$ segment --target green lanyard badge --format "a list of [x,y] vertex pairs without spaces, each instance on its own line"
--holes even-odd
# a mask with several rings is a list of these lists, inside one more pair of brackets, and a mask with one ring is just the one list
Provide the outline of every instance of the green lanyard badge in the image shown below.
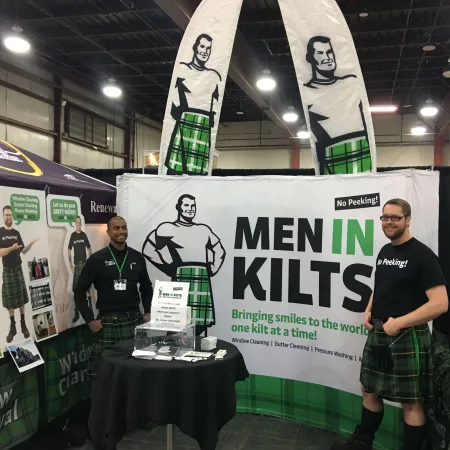
[[120,267],[111,249],[109,245],[108,244],[108,248],[114,261],[116,266],[118,270],[120,279],[122,279],[121,274],[126,261],[128,254],[128,250],[126,253],[123,261]]

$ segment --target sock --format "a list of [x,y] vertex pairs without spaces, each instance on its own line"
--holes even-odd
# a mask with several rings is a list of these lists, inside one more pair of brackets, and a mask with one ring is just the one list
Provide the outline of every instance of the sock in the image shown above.
[[412,426],[405,423],[404,426],[404,441],[403,448],[409,450],[420,450],[426,438],[427,434],[427,425],[417,426]]
[[11,325],[15,325],[15,317],[14,316],[10,316]]
[[24,323],[25,323],[25,316],[22,312],[21,314],[21,322]]
[[360,431],[366,435],[372,438],[374,437],[383,420],[384,411],[378,412],[374,412],[367,409],[363,406],[361,420]]

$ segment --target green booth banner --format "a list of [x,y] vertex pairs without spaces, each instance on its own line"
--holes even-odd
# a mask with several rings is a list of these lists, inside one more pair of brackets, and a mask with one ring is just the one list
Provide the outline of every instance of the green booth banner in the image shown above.
[[93,340],[92,334],[86,326],[76,328],[64,333],[67,336],[63,339],[54,339],[50,341],[46,341],[42,349],[42,353],[45,363],[44,367],[45,371],[45,401],[47,413],[47,419],[49,422],[60,416],[77,404],[81,401],[90,397],[90,384],[87,374],[89,357]]
[[[349,434],[353,432],[355,425],[359,422],[361,413],[361,397],[339,390],[315,384],[273,377],[252,375],[247,381],[236,384],[237,398],[237,410],[241,413],[253,413],[269,415],[289,420],[339,433],[345,432]],[[375,443],[376,448],[386,450],[401,448],[401,439],[403,432],[403,414],[401,409],[392,406],[386,405],[384,419]]]
[[0,449],[7,450],[16,446],[30,438],[38,430],[39,424],[39,407],[40,403],[39,399],[37,373],[36,369],[20,374],[11,359],[7,363],[0,366]]

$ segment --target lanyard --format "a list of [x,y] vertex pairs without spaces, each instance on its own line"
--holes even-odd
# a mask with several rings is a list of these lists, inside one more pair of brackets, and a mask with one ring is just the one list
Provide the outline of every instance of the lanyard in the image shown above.
[[126,261],[128,254],[128,250],[126,253],[123,261],[121,266],[119,268],[119,265],[109,245],[108,244],[108,248],[114,261],[119,273],[120,278],[121,276],[121,274]]

